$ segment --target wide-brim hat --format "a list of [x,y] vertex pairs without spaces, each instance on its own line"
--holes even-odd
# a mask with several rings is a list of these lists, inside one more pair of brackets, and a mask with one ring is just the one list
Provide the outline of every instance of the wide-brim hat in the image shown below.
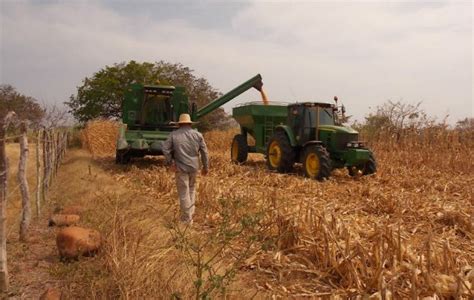
[[181,114],[179,117],[179,119],[177,123],[178,124],[194,124],[198,122],[193,122],[191,119],[191,118],[189,114]]

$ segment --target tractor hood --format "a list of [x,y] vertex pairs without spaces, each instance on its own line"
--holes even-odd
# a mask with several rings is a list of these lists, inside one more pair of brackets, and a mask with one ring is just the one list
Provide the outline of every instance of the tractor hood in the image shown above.
[[319,128],[319,139],[334,151],[345,151],[349,143],[353,142],[357,142],[359,139],[359,135],[357,131],[349,127],[332,125],[320,125]]
[[352,134],[357,134],[359,133],[355,130],[349,127],[333,125],[321,125],[317,128],[320,130],[337,132],[342,133]]

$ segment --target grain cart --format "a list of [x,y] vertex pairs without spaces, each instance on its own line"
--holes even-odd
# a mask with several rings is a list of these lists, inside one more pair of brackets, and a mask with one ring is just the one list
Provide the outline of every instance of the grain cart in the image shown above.
[[[358,132],[339,123],[339,109],[336,105],[325,103],[298,103],[287,105],[276,104],[264,105],[254,102],[233,108],[233,116],[240,125],[241,133],[234,137],[231,148],[231,157],[234,162],[241,163],[246,161],[248,153],[261,153],[265,155],[268,168],[283,173],[292,171],[295,163],[302,163],[305,175],[310,178],[321,180],[329,177],[332,169],[347,167],[351,176],[359,173],[365,175],[376,172],[376,163],[373,153],[363,143],[358,140]],[[255,145],[247,145],[247,135],[251,135],[255,141]]]
[[162,144],[167,138],[170,133],[178,128],[176,123],[181,113],[190,113],[193,121],[197,120],[212,112],[231,100],[253,87],[260,91],[262,90],[262,77],[258,74],[252,78],[200,109],[197,109],[195,103],[190,104],[184,87],[176,86],[152,85],[132,84],[125,92],[124,100],[122,106],[122,123],[120,127],[116,150],[116,163],[127,164],[132,157],[142,157],[146,155],[162,155]]

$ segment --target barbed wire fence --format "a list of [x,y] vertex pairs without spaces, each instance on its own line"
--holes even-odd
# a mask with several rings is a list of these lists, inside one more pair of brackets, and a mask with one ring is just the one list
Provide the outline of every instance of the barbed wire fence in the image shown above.
[[[15,119],[15,113],[9,113],[6,117],[0,120],[0,292],[7,292],[9,285],[9,278],[8,274],[6,242],[15,228],[19,225],[19,238],[21,242],[27,242],[29,237],[28,232],[31,220],[31,199],[30,195],[35,195],[36,217],[40,216],[42,205],[47,201],[48,193],[52,182],[56,176],[67,149],[70,136],[67,128],[53,127],[45,127],[28,130],[28,123]],[[7,156],[6,145],[13,141],[18,141],[20,149],[20,153],[18,162],[17,183],[9,192],[8,185],[10,168]],[[7,230],[7,202],[20,190],[21,202],[21,212],[17,221],[11,223],[10,227]],[[36,151],[35,158],[35,172],[30,173],[30,178],[34,176],[34,189],[30,193],[30,185],[28,181],[27,171],[29,154],[29,142],[34,142]],[[18,135],[7,135],[8,128],[13,125],[20,130]]]

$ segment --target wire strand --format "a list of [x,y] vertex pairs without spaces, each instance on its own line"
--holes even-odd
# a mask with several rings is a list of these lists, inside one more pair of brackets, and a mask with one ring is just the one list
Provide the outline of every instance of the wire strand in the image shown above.
[[[7,240],[8,240],[10,236],[13,231],[14,228],[20,224],[22,219],[22,215],[23,207],[16,207],[21,210],[20,211],[19,215],[17,218],[16,222],[12,222],[12,223],[7,230],[7,235],[6,233]],[[29,194],[35,195],[38,190],[36,186],[35,189],[31,192]],[[30,204],[32,203],[30,200]],[[36,200],[34,203],[36,204]]]

